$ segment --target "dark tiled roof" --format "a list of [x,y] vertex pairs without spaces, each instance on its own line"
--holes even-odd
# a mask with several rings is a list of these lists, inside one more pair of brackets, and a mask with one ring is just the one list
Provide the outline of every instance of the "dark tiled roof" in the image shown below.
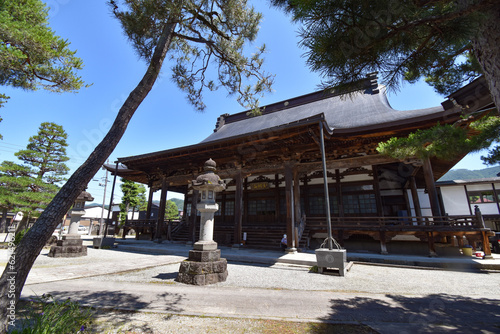
[[266,130],[303,120],[322,113],[330,129],[334,131],[351,130],[375,127],[379,125],[385,125],[398,122],[410,122],[415,119],[438,114],[444,111],[442,106],[430,108],[405,111],[396,110],[391,107],[387,99],[385,87],[380,85],[375,89],[368,89],[345,95],[332,94],[328,96],[321,92],[311,94],[288,101],[276,103],[265,108],[262,116],[249,117],[244,113],[223,117],[224,121],[219,120],[220,126],[201,143],[206,143],[214,141]]

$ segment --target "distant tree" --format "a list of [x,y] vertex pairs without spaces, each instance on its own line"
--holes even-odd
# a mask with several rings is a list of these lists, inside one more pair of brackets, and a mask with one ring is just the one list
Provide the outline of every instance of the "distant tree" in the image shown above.
[[[300,34],[302,38],[301,45],[307,49],[307,62],[313,70],[321,72],[325,78],[325,87],[336,87],[348,90],[352,89],[352,84],[361,79],[369,72],[379,71],[385,84],[394,89],[398,88],[403,79],[413,83],[422,77],[441,94],[448,94],[456,90],[466,83],[484,74],[494,102],[498,111],[500,103],[500,0],[416,0],[410,1],[374,0],[271,0],[271,2],[293,14],[293,19],[303,24]],[[493,150],[488,158],[483,159],[489,163],[500,161],[500,148]],[[498,136],[489,139],[497,140]]]
[[[24,237],[16,250],[14,267],[4,271],[0,281],[0,317],[3,321],[2,330],[7,331],[7,313],[10,300],[6,298],[8,286],[7,281],[9,270],[17,272],[15,283],[16,297],[17,301],[28,274],[36,258],[56,227],[77,197],[113,151],[125,131],[130,120],[139,106],[151,90],[160,72],[167,53],[174,63],[172,70],[172,77],[179,87],[187,93],[188,99],[197,109],[201,110],[205,107],[202,97],[204,90],[214,90],[222,86],[226,88],[230,95],[236,95],[238,102],[248,108],[257,108],[259,95],[266,91],[270,91],[273,77],[262,70],[264,47],[247,57],[246,45],[255,39],[258,29],[261,15],[248,7],[246,0],[190,0],[159,1],[155,0],[127,0],[125,1],[109,1],[114,15],[118,19],[141,59],[145,60],[148,66],[142,79],[129,95],[120,109],[110,130],[89,157],[68,180]],[[209,79],[209,74],[215,74],[217,82]],[[215,70],[209,70],[209,64],[215,65]]]
[[145,194],[146,190],[144,186],[136,183],[132,181],[121,178],[121,182],[122,180],[121,189],[123,194],[120,205],[120,222],[123,223],[125,222],[127,215],[130,209],[134,212],[145,206],[146,200]]
[[[76,70],[80,70],[83,65],[82,60],[75,56],[75,52],[69,49],[69,42],[56,35],[48,25],[48,11],[46,5],[41,0],[0,0],[0,86],[10,86],[27,90],[36,90],[40,87],[55,92],[69,92],[79,90],[84,84],[81,78],[75,74]],[[4,94],[0,93],[0,108],[9,97]]]
[[174,201],[170,201],[172,200],[167,200],[166,204],[165,215],[165,219],[177,219],[179,216],[178,208]]
[[58,183],[65,181],[63,177],[69,169],[64,163],[70,159],[66,156],[67,135],[62,126],[49,122],[45,122],[40,125],[37,135],[30,137],[27,148],[14,153],[23,164],[18,164],[5,160],[0,166],[0,183],[4,186],[0,193],[0,207],[9,210],[15,209],[23,213],[23,219],[18,229],[24,228],[29,218],[40,214],[39,210],[44,209],[52,199],[59,189]]
[[184,200],[182,199],[177,198],[173,198],[170,200],[176,204],[178,209],[181,210],[183,210],[184,206]]
[[9,161],[3,161],[0,166],[0,208],[2,212],[2,217],[0,226],[0,230],[7,233],[7,212],[12,211],[19,212],[18,207],[20,207],[20,201],[19,194],[25,191],[26,186],[29,182],[25,179],[28,174],[28,169],[24,167]]

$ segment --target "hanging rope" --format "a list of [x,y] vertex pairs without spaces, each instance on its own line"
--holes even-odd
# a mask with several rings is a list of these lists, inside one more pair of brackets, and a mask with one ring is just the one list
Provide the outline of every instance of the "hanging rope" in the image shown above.
[[320,247],[321,248],[326,248],[328,247],[324,247],[327,243],[329,239],[331,239],[336,248],[340,250],[343,249],[333,237],[327,237],[323,242]]

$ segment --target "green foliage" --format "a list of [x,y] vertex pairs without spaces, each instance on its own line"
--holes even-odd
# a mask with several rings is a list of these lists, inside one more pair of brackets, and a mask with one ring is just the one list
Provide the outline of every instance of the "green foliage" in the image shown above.
[[30,229],[24,229],[15,234],[14,240],[13,243],[17,246],[21,241],[24,236],[28,231]]
[[402,160],[415,157],[421,159],[436,157],[446,160],[450,160],[465,154],[471,151],[476,151],[488,147],[499,138],[500,126],[500,118],[495,116],[482,118],[466,127],[447,125],[437,125],[431,128],[423,130],[418,130],[407,137],[397,138],[392,138],[378,145],[377,151],[382,154],[388,155],[396,159]]
[[165,215],[165,219],[177,219],[179,216],[178,208],[176,204],[172,201],[171,200],[167,200],[166,204]]
[[138,211],[145,208],[146,204],[146,198],[145,194],[146,190],[144,186],[136,183],[132,181],[121,178],[121,182],[122,180],[121,189],[123,194],[121,203],[120,204],[120,222],[124,223],[129,209],[133,208],[134,210]]
[[51,200],[59,188],[57,183],[64,180],[63,175],[67,173],[68,169],[64,162],[68,160],[65,149],[67,145],[66,141],[67,135],[62,127],[53,123],[42,123],[39,128],[38,134],[30,138],[26,149],[20,151],[15,154],[24,164],[19,164],[8,161],[3,161],[0,165],[0,207],[10,210],[16,209],[24,213],[28,213],[32,216],[37,216],[40,212],[36,209],[43,209]]
[[21,329],[16,329],[11,332],[13,334],[54,334],[79,333],[83,333],[91,322],[92,314],[91,310],[83,308],[76,302],[70,300],[60,301],[56,300],[49,295],[43,295],[29,302],[27,309],[28,313],[26,318],[22,320]]
[[69,49],[69,42],[55,35],[48,25],[48,11],[46,5],[41,0],[22,0],[18,1],[0,0],[0,85],[7,85],[28,90],[36,90],[40,87],[56,92],[75,91],[82,87],[83,83],[80,77],[75,75],[75,71],[81,69],[83,65],[81,59],[75,57],[75,52]]
[[183,199],[175,198],[171,198],[170,201],[174,202],[177,206],[178,210],[183,210],[184,206],[184,201]]
[[63,176],[70,170],[65,163],[69,159],[66,155],[66,148],[68,145],[66,141],[67,135],[62,126],[49,122],[45,122],[40,125],[39,130],[37,135],[30,137],[27,149],[18,151],[15,155],[26,164],[32,167],[37,178],[41,179],[46,183],[51,184],[55,184],[64,180]]
[[465,1],[443,0],[430,1],[358,0],[333,0],[329,1],[313,0],[273,0],[272,3],[283,8],[292,14],[294,20],[303,24],[300,34],[302,38],[301,44],[309,51],[306,53],[308,66],[326,76],[325,86],[336,86],[363,79],[368,72],[380,71],[384,82],[390,87],[397,88],[402,78],[414,82],[422,76],[440,92],[447,92],[478,76],[481,70],[474,56],[471,41],[477,34],[481,23],[491,7],[495,5],[495,1]]
[[[152,58],[154,49],[166,24],[175,24],[174,38],[167,54],[174,63],[172,70],[172,79],[177,83],[178,87],[187,93],[188,101],[199,110],[204,110],[203,95],[204,90],[214,91],[221,87],[225,87],[231,95],[235,94],[239,103],[251,109],[258,105],[257,97],[266,91],[270,91],[273,77],[262,70],[263,58],[265,46],[260,47],[249,57],[245,56],[245,45],[254,40],[258,31],[261,15],[248,6],[246,0],[204,1],[197,0],[187,1],[130,0],[116,1],[108,1],[114,14],[120,21],[127,36],[132,43],[139,57],[148,61]],[[219,68],[215,71],[209,70],[209,63],[215,63]],[[217,80],[209,79],[213,75]],[[250,83],[245,86],[244,81]]]

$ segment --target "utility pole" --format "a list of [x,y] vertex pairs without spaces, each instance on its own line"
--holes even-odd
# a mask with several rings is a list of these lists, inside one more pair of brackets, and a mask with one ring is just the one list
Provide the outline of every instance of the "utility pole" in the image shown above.
[[[103,167],[104,170],[106,170],[106,174],[104,184],[104,191],[103,198],[101,215],[99,227],[99,231],[98,235],[102,235],[104,226],[104,212],[105,208],[106,192],[108,180],[108,171],[107,169]],[[99,184],[99,186],[102,186],[102,184]],[[110,160],[107,160],[107,164],[109,161]]]

